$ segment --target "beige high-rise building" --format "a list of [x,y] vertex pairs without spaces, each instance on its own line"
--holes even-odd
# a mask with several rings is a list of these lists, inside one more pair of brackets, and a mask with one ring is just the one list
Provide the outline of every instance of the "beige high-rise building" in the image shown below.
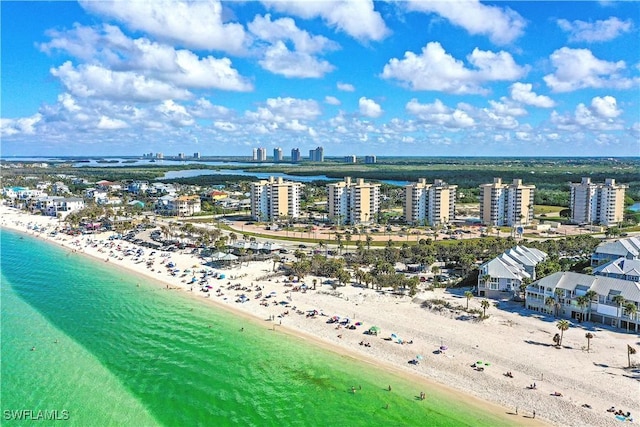
[[365,183],[364,179],[358,179],[354,182],[347,176],[344,181],[328,185],[328,205],[329,219],[334,222],[341,224],[349,224],[354,225],[362,223],[368,224],[374,221],[379,211],[380,184]]
[[426,179],[422,178],[417,183],[413,183],[405,186],[405,194],[404,215],[405,221],[411,224],[426,225],[444,224],[452,221],[455,217],[455,205],[457,186],[448,184],[442,180],[438,179],[432,184],[427,184]]
[[592,183],[590,178],[584,176],[580,183],[570,183],[570,198],[571,222],[577,224],[599,224],[608,226],[617,224],[623,220],[625,191],[628,186],[621,184],[616,184],[614,179],[606,179],[604,184],[600,184]]
[[277,220],[282,217],[295,218],[299,217],[300,213],[300,192],[302,184],[298,182],[286,181],[281,178],[270,177],[269,180],[262,180],[251,184],[251,216],[254,220],[265,221],[272,221]]
[[494,178],[493,183],[480,185],[480,218],[483,224],[495,226],[504,226],[527,225],[533,220],[533,209],[535,186],[531,185],[523,185],[521,179],[514,179],[511,184],[503,184],[501,178]]

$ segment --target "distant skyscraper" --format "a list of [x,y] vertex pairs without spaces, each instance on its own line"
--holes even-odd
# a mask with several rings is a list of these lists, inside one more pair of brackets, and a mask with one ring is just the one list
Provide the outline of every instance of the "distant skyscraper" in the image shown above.
[[178,153],[178,159],[183,160],[185,159],[185,154],[183,153]]
[[195,159],[200,159],[200,153],[198,152],[194,152],[193,157]]
[[266,161],[267,157],[267,152],[266,148],[261,147],[257,149],[257,161],[263,162]]
[[320,146],[315,149],[309,151],[309,160],[313,162],[323,162],[324,160],[324,156],[323,147],[320,147]]
[[367,155],[369,156],[365,156],[365,164],[374,164],[378,161],[377,160],[375,155]]
[[592,183],[589,177],[583,177],[581,183],[570,183],[570,197],[571,223],[582,224],[591,223],[596,224],[600,224],[608,226],[617,224],[623,220],[625,191],[627,187],[626,185],[616,184],[614,179],[606,179],[604,184],[600,184]]
[[159,159],[163,159],[164,157],[162,152],[158,152],[157,154],[156,152],[156,158]]
[[355,155],[344,156],[344,162],[347,163],[356,163],[357,161],[357,159]]
[[273,161],[276,162],[281,162],[283,159],[283,152],[281,147],[276,147],[278,148],[274,148],[273,153]]
[[253,161],[257,161],[258,159],[257,148],[253,148],[252,153],[252,159]]
[[291,162],[294,163],[300,162],[301,158],[301,154],[299,149],[297,148],[295,148],[291,150]]

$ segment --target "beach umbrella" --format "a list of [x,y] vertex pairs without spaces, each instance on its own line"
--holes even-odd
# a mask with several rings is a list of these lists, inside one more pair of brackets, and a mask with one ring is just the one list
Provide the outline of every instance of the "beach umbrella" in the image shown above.
[[421,355],[417,355],[416,358],[418,360],[423,360],[423,356]]
[[372,326],[369,328],[369,332],[377,333],[380,332],[380,328],[376,326]]
[[441,351],[444,351],[448,349],[449,348],[445,345],[441,345],[440,348]]
[[481,365],[484,363],[482,361],[478,361],[477,360],[476,365]]

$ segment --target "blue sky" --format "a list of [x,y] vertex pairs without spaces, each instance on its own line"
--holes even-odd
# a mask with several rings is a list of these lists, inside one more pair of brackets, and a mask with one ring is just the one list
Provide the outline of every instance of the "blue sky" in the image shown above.
[[1,2],[1,155],[138,155],[148,153],[250,156],[253,147],[282,148],[287,156],[294,147],[303,152],[322,145],[326,156],[359,155],[478,156],[640,156],[640,2],[446,1],[248,1],[120,1],[42,2]]

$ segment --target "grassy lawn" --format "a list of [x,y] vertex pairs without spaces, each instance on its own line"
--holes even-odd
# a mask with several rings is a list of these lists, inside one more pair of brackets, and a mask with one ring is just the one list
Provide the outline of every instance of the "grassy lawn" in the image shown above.
[[534,211],[535,215],[547,214],[553,213],[557,214],[562,210],[567,209],[566,207],[560,206],[538,205],[534,205]]

